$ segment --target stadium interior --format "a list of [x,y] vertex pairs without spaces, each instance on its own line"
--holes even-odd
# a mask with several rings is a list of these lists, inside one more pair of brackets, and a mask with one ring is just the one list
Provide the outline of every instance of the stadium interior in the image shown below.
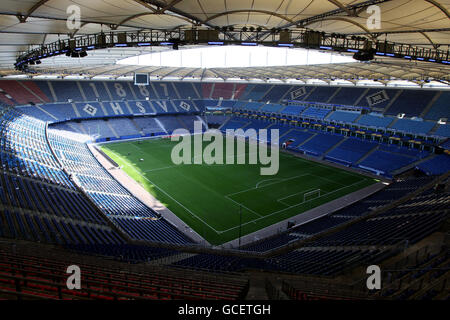
[[[103,300],[448,300],[450,296],[450,182],[450,3],[436,0],[354,1],[337,0],[291,1],[275,0],[207,1],[199,0],[19,1],[3,0],[0,5],[0,299]],[[174,165],[170,160],[172,141],[180,128],[193,135],[198,122],[202,131],[278,130],[278,139],[249,134],[242,137],[248,146],[253,140],[280,151],[280,169],[276,176],[261,176],[254,165]],[[229,46],[282,48],[287,51],[302,50],[312,58],[313,52],[352,61],[255,66],[200,67],[164,65],[162,55],[196,48]],[[83,286],[79,291],[66,288],[66,266],[77,264],[83,272]],[[380,266],[382,289],[367,288],[367,266]],[[123,64],[118,61],[151,53],[162,57],[157,64]],[[381,26],[370,28],[369,6],[380,8]]]

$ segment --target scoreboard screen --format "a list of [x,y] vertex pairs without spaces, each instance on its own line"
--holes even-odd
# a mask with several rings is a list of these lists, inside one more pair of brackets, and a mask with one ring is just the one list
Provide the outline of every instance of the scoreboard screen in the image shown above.
[[149,75],[146,73],[135,73],[134,80],[134,84],[137,85],[148,85],[149,83]]

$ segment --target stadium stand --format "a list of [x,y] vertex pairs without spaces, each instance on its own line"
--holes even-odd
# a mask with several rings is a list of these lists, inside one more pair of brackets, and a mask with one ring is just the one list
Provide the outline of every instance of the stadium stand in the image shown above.
[[325,152],[341,141],[344,137],[337,135],[330,135],[321,133],[317,133],[314,137],[299,147],[299,150],[311,155],[318,156],[322,155]]
[[433,104],[430,109],[425,115],[425,119],[432,120],[438,120],[442,118],[448,118],[448,102],[450,98],[450,92],[443,92],[439,93],[439,97],[437,99]]
[[159,217],[156,213],[134,197],[101,166],[92,154],[87,145],[72,139],[66,136],[62,136],[58,131],[50,130],[49,135],[49,140],[56,153],[60,155],[60,160],[72,177],[92,200],[114,224],[130,235],[133,239],[159,242],[180,243],[188,243],[192,242],[163,218]]
[[[376,141],[371,136],[373,131],[358,135],[352,125],[402,131],[396,136],[402,138],[401,132],[447,138],[448,125],[439,125],[430,118],[442,111],[440,98],[429,104],[438,93],[430,90],[414,108],[409,109],[406,116],[419,118],[427,107],[431,108],[424,119],[400,119],[380,114],[363,114],[359,111],[332,110],[330,106],[320,107],[318,102],[356,104],[358,100],[371,101],[370,96],[379,93],[379,89],[307,87],[264,85],[161,83],[146,87],[156,99],[142,100],[146,94],[131,86],[117,82],[68,82],[65,88],[57,81],[15,81],[0,87],[5,90],[17,90],[11,103],[22,105],[13,109],[5,108],[0,113],[1,148],[0,189],[1,212],[0,237],[54,244],[82,254],[109,256],[122,261],[136,263],[165,260],[175,274],[187,269],[183,274],[191,273],[193,269],[208,270],[208,274],[249,270],[306,275],[332,276],[339,275],[359,265],[378,263],[394,255],[399,247],[413,245],[439,229],[448,218],[448,191],[438,192],[429,187],[414,194],[419,189],[435,180],[436,176],[450,172],[449,154],[434,155],[432,150],[406,144],[396,146],[383,139]],[[192,247],[196,243],[169,221],[137,199],[105,170],[93,155],[86,143],[94,137],[98,141],[147,137],[172,133],[175,129],[184,128],[192,132],[196,119],[217,125],[221,129],[280,129],[280,141],[288,144],[287,149],[301,152],[343,165],[394,178],[393,183],[372,195],[320,218],[294,227],[277,235],[241,247],[251,256],[214,254],[210,252],[181,253],[177,250]],[[218,282],[206,285],[207,291],[192,287],[180,293],[180,285],[187,287],[193,283],[164,273],[156,280],[154,273],[148,274],[148,288],[134,283],[131,276],[114,284],[103,282],[102,273],[93,267],[90,289],[75,296],[66,291],[47,274],[29,266],[26,273],[13,274],[9,261],[34,260],[32,256],[20,257],[1,251],[0,294],[29,297],[122,299],[155,298],[229,299],[243,298],[248,288],[248,280],[237,280],[233,290],[225,291]],[[384,113],[395,115],[404,111],[417,95],[414,90],[386,89],[389,98],[397,97]],[[426,268],[448,266],[448,255],[438,254],[420,264],[424,271],[411,270],[403,276],[411,278],[437,273],[435,278],[440,278],[442,270],[432,272]],[[382,294],[389,298],[435,297],[438,291],[402,287]],[[411,166],[428,176],[403,180],[394,176]],[[205,115],[201,113],[207,106],[233,108],[231,115]],[[286,282],[284,290],[291,298],[306,297],[293,282]],[[303,106],[275,104],[296,95],[312,102]],[[27,94],[19,94],[24,85],[34,92],[39,101],[33,102]],[[40,265],[50,269],[59,262],[48,260]],[[389,207],[391,202],[410,197],[394,207]],[[239,96],[256,102],[229,100]],[[389,103],[375,103],[378,112]],[[18,279],[22,282],[20,291],[13,285]],[[328,128],[326,123],[339,122],[339,126]],[[441,138],[432,142],[447,145]],[[403,277],[397,276],[390,283],[394,284]],[[285,120],[284,116],[295,117],[295,121]],[[271,113],[266,118],[260,117],[261,113]],[[259,259],[250,254],[265,254]],[[303,240],[307,244],[296,248]],[[347,134],[340,131],[345,125]],[[115,273],[107,268],[104,273]]]
[[359,139],[353,138],[349,138],[342,143],[326,155],[326,159],[347,165],[352,165],[354,164],[371,150],[378,146],[378,144],[373,142],[363,141]]
[[[20,299],[47,299],[56,300],[79,299],[114,300],[184,299],[193,300],[233,300],[242,299],[248,291],[248,280],[238,275],[214,275],[195,272],[184,272],[177,270],[158,272],[158,269],[151,269],[133,268],[117,263],[105,263],[92,258],[87,262],[76,255],[72,255],[69,263],[63,258],[68,256],[64,251],[58,256],[49,253],[45,256],[37,256],[35,252],[18,255],[2,248],[0,252],[0,263],[2,267],[0,274],[0,295],[4,297],[16,297]],[[73,264],[75,260],[83,272],[83,288],[79,290],[69,290],[64,283],[66,276],[64,272],[69,264]],[[128,246],[123,249],[119,247],[120,252],[131,249],[134,254],[139,253],[147,257],[160,257],[164,255],[164,249],[156,249],[134,246]],[[111,246],[106,250],[113,250],[117,247]],[[81,245],[75,248],[83,248]]]
[[436,124],[433,122],[415,120],[405,119],[399,119],[390,127],[393,129],[399,130],[404,132],[416,134],[427,134]]
[[290,116],[299,116],[306,108],[307,107],[293,105],[289,105],[282,110],[282,114],[284,114]]
[[310,93],[307,97],[307,101],[320,102],[324,102],[322,103],[328,102],[328,101],[335,93],[337,89],[336,87],[326,86],[316,86]]
[[422,90],[424,91],[416,90],[403,90],[397,98],[392,106],[385,111],[385,114],[390,115],[397,115],[402,113],[409,117],[420,115],[421,113],[432,99],[436,93],[435,91],[430,91]]
[[441,124],[434,133],[434,135],[449,138],[450,136],[450,124]]
[[376,150],[376,151],[372,153],[366,158],[358,165],[361,168],[377,173],[385,174],[390,175],[394,171],[414,162],[415,160],[414,158],[405,156],[398,154],[384,151],[380,150]]
[[327,121],[344,122],[349,123],[353,122],[360,116],[360,112],[340,111],[339,110],[333,112],[328,116],[326,118]]
[[369,115],[362,115],[361,118],[355,122],[363,126],[372,127],[377,127],[382,128],[382,127],[386,128],[393,122],[394,118],[388,117],[384,117],[380,115],[367,114]]
[[326,117],[331,110],[327,109],[310,107],[311,108],[307,108],[306,110],[302,112],[301,116],[305,118],[309,118],[322,119]]
[[356,104],[361,96],[367,89],[365,88],[360,88],[348,87],[350,88],[345,87],[341,87],[328,103],[331,103],[341,105],[345,105],[352,106]]
[[421,163],[416,167],[420,170],[421,170],[427,174],[432,175],[438,175],[443,174],[449,171],[450,171],[450,158],[446,155],[436,155],[435,157],[431,159]]

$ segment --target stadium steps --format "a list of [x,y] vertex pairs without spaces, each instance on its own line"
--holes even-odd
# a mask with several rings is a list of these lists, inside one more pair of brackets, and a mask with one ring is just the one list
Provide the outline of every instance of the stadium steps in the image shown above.
[[286,92],[281,98],[278,102],[280,102],[284,100],[286,100],[286,98],[290,93],[292,89],[292,88],[286,91]]
[[241,127],[239,128],[242,129],[243,129],[249,126],[250,124],[251,126],[251,122],[248,122]]
[[[447,261],[443,261],[442,263],[432,268],[425,272],[421,275],[413,280],[414,281],[409,282],[407,278],[403,280],[404,285],[396,292],[390,297],[395,298],[401,296],[409,290],[413,289],[418,286],[422,286],[422,283],[427,281],[427,279],[430,280],[430,274],[434,272],[433,268],[445,267]],[[430,288],[430,286],[434,286],[437,283],[439,283],[441,279],[445,274],[430,283],[432,284],[419,289],[413,294],[408,297],[408,299],[415,300],[419,297],[426,293]],[[432,267],[433,263],[447,254],[445,253],[439,255],[430,261],[420,267],[421,270],[425,270],[429,267]],[[446,277],[450,276],[450,272],[446,272]],[[411,270],[411,274],[419,270]],[[399,284],[402,285],[402,280]],[[412,275],[408,274],[408,277]]]
[[424,162],[432,159],[437,156],[434,154],[432,154],[428,156],[412,163],[404,167],[398,169],[392,172],[393,175],[399,174],[406,171],[411,169]]
[[295,146],[297,148],[305,144],[309,141],[313,139],[313,138],[317,136],[317,133],[314,133],[313,135],[299,144]]
[[367,94],[370,90],[370,88],[367,88],[367,89],[363,91],[356,101],[355,101],[353,105],[358,106],[361,100],[363,100],[363,99]]
[[75,126],[79,128],[79,131],[83,133],[84,134],[88,135],[88,134],[87,130],[86,130],[81,122],[79,123],[75,123]]
[[222,130],[222,127],[226,125],[231,119],[231,117],[228,117],[222,124],[222,125],[217,129]]
[[391,128],[395,125],[398,120],[399,122],[399,118],[395,117],[393,121],[386,127],[387,129]]
[[190,131],[185,123],[180,117],[176,117],[178,123],[180,124],[181,128],[183,128],[189,131]]
[[352,122],[355,123],[356,123],[362,118],[364,114],[362,113]]
[[134,118],[131,118],[131,122],[136,129],[140,134],[142,136],[144,136],[144,134],[142,130],[134,120]]
[[202,122],[202,123],[205,128],[205,130],[208,130],[209,128],[207,122],[202,117],[198,116],[196,116],[197,120]]
[[425,115],[427,114],[434,104],[440,97],[442,95],[443,91],[438,91],[431,100],[420,114],[419,117],[423,119],[424,119]]
[[404,90],[400,89],[401,90],[398,90],[394,97],[392,99],[385,108],[383,112],[383,114],[387,114],[388,110],[393,106],[398,97],[402,94]]
[[21,86],[28,92],[42,103],[46,103],[47,102],[43,100],[45,99],[43,99],[29,88],[21,81],[18,81],[18,84]]
[[[191,84],[193,88],[194,93],[195,91],[196,97],[192,97],[195,99],[202,99],[200,98],[204,95],[200,94],[200,93],[195,85],[191,83]],[[195,101],[194,104],[195,106]],[[194,101],[193,99],[192,101]]]
[[325,157],[328,153],[332,151],[336,148],[338,147],[349,138],[347,137],[345,137],[342,139],[336,144],[327,150],[323,153],[322,157]]
[[308,101],[309,96],[314,92],[317,87],[318,86],[314,86],[309,92],[309,93],[306,94],[301,101]]
[[156,116],[154,119],[155,121],[166,134],[168,133],[168,132],[163,124]]
[[197,255],[198,254],[186,253],[182,252],[182,253],[172,255],[153,260],[145,264],[147,265],[154,266],[169,265],[177,262]]
[[326,103],[330,103],[335,96],[342,90],[342,87],[338,87],[338,89],[334,91],[334,93],[327,99]]
[[40,106],[36,105],[35,106],[36,108],[40,110],[46,114],[50,117],[56,120],[57,120],[59,119],[52,114]]
[[109,127],[116,138],[119,139],[120,137],[113,126],[111,124],[109,121],[106,121],[106,125]]
[[354,163],[355,166],[359,165],[362,162],[367,158],[373,153],[377,150],[379,149],[379,145],[376,145],[376,146],[364,155],[364,156]]
[[265,97],[269,94],[272,89],[276,88],[276,85],[271,85],[273,86],[269,86],[268,90],[261,96],[260,100],[264,100],[264,96]]
[[286,136],[288,134],[294,130],[296,129],[294,128],[292,128],[290,129],[279,137],[279,138],[281,142],[282,137]]
[[195,100],[191,100],[192,104],[193,104],[194,108],[196,111],[200,111]]
[[213,99],[212,98],[215,88],[215,83],[212,83],[210,92],[209,92],[208,97],[209,99]]
[[279,114],[279,115],[283,114],[283,110],[289,106],[287,105],[285,106],[284,106],[275,114]]
[[[435,296],[434,300],[449,300],[450,298],[450,292],[447,290],[442,290],[439,294]],[[442,280],[444,284],[448,283],[449,280],[450,282],[450,272],[447,272],[446,276]]]
[[440,126],[440,125],[437,121],[435,125],[427,134],[432,135],[435,133]]
[[171,84],[174,91],[176,93],[177,99],[182,99],[180,94],[179,93],[179,92],[177,88],[174,83],[169,83]]
[[249,284],[249,289],[246,296],[243,300],[265,300],[269,299],[266,289],[266,277],[264,274],[254,273],[250,275]]

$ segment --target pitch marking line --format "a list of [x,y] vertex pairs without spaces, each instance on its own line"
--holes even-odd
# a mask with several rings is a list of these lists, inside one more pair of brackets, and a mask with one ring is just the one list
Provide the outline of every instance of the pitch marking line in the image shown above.
[[217,234],[219,234],[219,231],[214,228],[207,223],[202,219],[195,214],[189,209],[185,207],[185,206],[175,199],[169,194],[150,180],[144,175],[141,175],[141,171],[140,173],[135,167],[130,165],[129,162],[116,153],[112,151],[110,151],[114,154],[123,161],[124,161],[125,165],[129,167],[139,174],[145,179],[153,185],[159,190],[165,194],[183,208],[207,226]]
[[[310,160],[304,159],[291,154],[284,154],[283,152],[283,155],[290,157],[292,157],[303,162],[308,162],[312,161],[315,165],[329,169],[335,167],[327,166],[324,164]],[[347,174],[352,176],[360,178],[361,176],[356,173],[349,171],[341,169],[343,174]]]
[[229,200],[230,200],[240,206],[246,209],[259,217],[263,217],[251,209],[240,203],[236,201],[225,195],[224,197]]
[[[316,188],[312,189],[310,189],[305,191],[301,191],[287,196],[282,198],[277,199],[277,202],[279,202],[289,207],[289,206],[293,206],[292,205],[285,203],[283,200],[294,196],[300,194],[306,194],[308,192],[313,191],[318,189]],[[304,201],[296,204],[297,205],[304,203]]]
[[[366,179],[364,179],[350,185],[337,189],[326,194],[317,198],[312,199],[302,203],[296,204],[280,210],[274,212],[264,216],[260,218],[258,218],[250,222],[243,223],[242,225],[247,225],[247,224],[255,222],[255,221],[263,219],[271,216],[278,213],[283,212],[290,209],[298,206],[307,202],[309,202],[313,200],[318,199],[326,195],[332,194],[343,189],[353,186],[360,183],[364,181],[366,181]],[[224,233],[237,228],[240,226],[236,226],[220,232],[218,233]]]
[[[263,188],[276,184],[287,181],[304,176],[310,175],[308,174],[301,174],[303,175],[298,175],[293,177],[282,179],[280,178],[281,180],[277,182],[271,183],[264,186]],[[257,189],[257,187],[253,187],[244,190],[233,193],[228,194],[226,195],[227,197],[242,193],[244,193],[248,191],[255,190]],[[260,182],[267,181],[268,180],[264,180]]]
[[273,179],[269,179],[263,180],[257,183],[255,189],[257,189],[261,183],[268,181],[282,180],[280,179],[282,178],[275,178]]
[[168,169],[179,167],[178,165],[173,165],[175,166],[169,166],[157,168],[151,169],[144,171],[145,173],[150,172],[158,171]]

